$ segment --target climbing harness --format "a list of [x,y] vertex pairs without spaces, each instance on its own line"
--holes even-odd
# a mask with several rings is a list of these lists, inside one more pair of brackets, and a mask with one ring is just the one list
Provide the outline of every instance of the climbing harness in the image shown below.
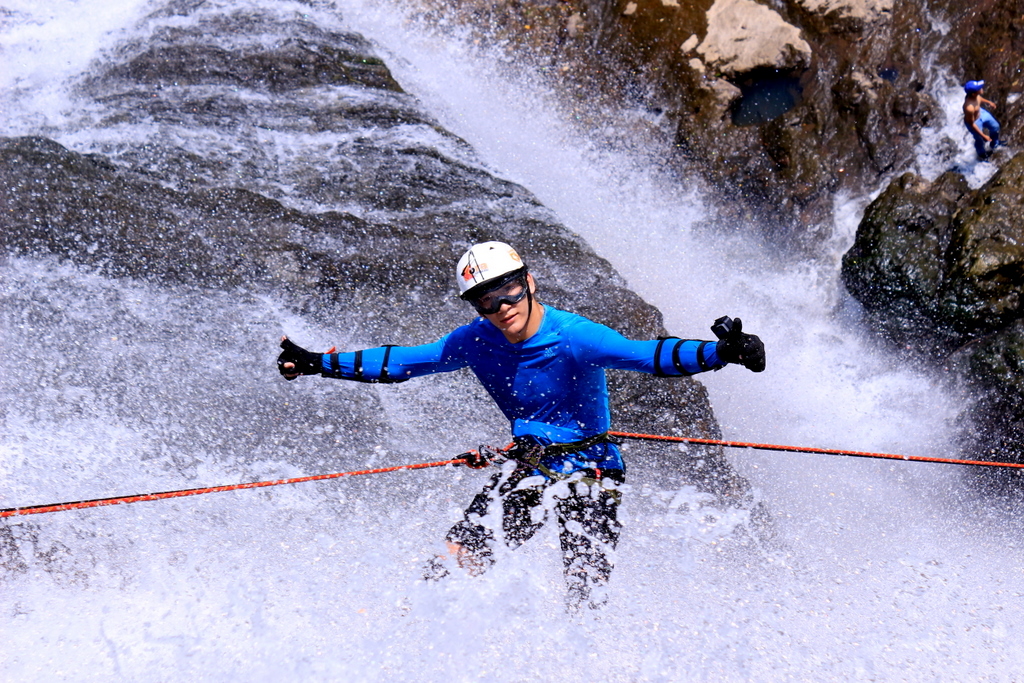
[[[495,449],[485,446],[480,447],[481,451],[486,451],[498,455],[497,461],[515,460],[521,468],[538,470],[549,479],[556,480],[564,478],[569,475],[552,471],[541,463],[542,459],[549,456],[561,456],[580,452],[600,443],[619,443],[608,431],[578,441],[543,445],[528,438],[516,438],[513,443],[502,449]],[[596,477],[600,478],[600,470],[592,470],[598,473]]]

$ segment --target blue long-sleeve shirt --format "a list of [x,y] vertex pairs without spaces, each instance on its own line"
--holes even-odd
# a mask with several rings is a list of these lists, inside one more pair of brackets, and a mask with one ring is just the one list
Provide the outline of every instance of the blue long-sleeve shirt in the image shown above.
[[[434,343],[410,347],[388,346],[355,352],[324,354],[322,376],[370,382],[396,382],[419,376],[470,367],[510,423],[513,437],[531,437],[543,445],[577,442],[610,430],[610,414],[605,368],[625,369],[672,377],[686,376],[725,366],[717,355],[717,342],[674,339],[642,341],[628,340],[615,330],[580,316],[546,306],[539,330],[527,340],[513,344],[492,324],[482,317],[455,330]],[[579,452],[546,456],[540,463],[552,471],[565,474],[588,468],[625,470],[621,455],[614,443],[601,442]]]

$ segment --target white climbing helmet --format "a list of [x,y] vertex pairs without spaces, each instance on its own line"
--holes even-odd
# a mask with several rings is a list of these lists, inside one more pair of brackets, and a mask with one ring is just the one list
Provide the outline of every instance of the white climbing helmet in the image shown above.
[[[518,276],[523,275],[527,272],[526,266],[517,252],[509,245],[503,242],[491,241],[474,245],[459,259],[456,270],[456,276],[461,298],[470,300],[476,294],[502,285]],[[486,285],[478,289],[479,285]]]

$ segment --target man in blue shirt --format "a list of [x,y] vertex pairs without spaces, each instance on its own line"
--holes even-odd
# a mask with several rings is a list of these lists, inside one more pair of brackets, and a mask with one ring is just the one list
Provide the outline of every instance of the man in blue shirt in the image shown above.
[[[620,525],[615,517],[626,470],[619,449],[609,438],[610,416],[605,368],[636,370],[666,377],[688,376],[737,362],[758,373],[764,369],[764,348],[758,337],[742,333],[742,322],[736,319],[730,332],[717,342],[671,338],[637,342],[591,320],[538,303],[534,278],[513,247],[497,241],[475,245],[461,257],[455,272],[461,295],[481,316],[431,344],[409,347],[388,346],[347,353],[312,354],[284,337],[277,366],[288,380],[304,374],[368,382],[400,382],[418,376],[470,367],[510,423],[514,444],[503,450],[484,448],[465,454],[469,467],[484,467],[494,460],[502,465],[466,509],[464,518],[447,533],[448,548],[458,564],[472,573],[482,573],[492,562],[496,534],[512,549],[528,540],[552,514],[559,526],[570,609],[601,604],[602,598],[593,592],[607,583],[612,567],[610,553],[617,543]],[[485,518],[493,504],[500,504],[501,529],[488,528]],[[448,573],[439,559],[428,571],[433,578]]]
[[[973,80],[967,82],[964,87],[966,93],[963,108],[965,126],[973,138],[975,147],[979,160],[985,160],[1000,144],[1000,126],[992,114],[982,107],[983,104],[995,109],[995,103],[983,97],[983,93],[985,82],[981,80]],[[991,145],[987,149],[986,144]]]

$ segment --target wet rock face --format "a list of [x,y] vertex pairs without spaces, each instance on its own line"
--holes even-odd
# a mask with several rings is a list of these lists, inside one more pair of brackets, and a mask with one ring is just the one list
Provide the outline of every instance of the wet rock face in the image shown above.
[[981,189],[971,202],[954,216],[952,242],[948,251],[949,282],[943,304],[945,315],[957,329],[974,336],[1002,329],[1024,316],[1021,298],[1024,279],[1024,225],[1020,219],[1024,214],[1024,155],[1017,155],[1008,163]]
[[[426,343],[471,319],[472,311],[454,295],[453,268],[458,256],[474,242],[498,238],[517,246],[539,281],[539,299],[608,324],[632,338],[652,338],[665,333],[660,313],[626,288],[611,266],[562,225],[526,189],[490,175],[463,141],[441,128],[400,88],[361,37],[289,17],[217,12],[202,3],[176,3],[148,18],[152,39],[123,44],[112,63],[102,64],[80,83],[81,129],[66,132],[88,140],[93,153],[81,155],[46,137],[0,139],[0,244],[6,254],[55,256],[114,277],[138,278],[166,285],[271,295],[328,329],[343,324],[345,335],[365,345]],[[703,386],[691,379],[668,381],[634,373],[610,374],[616,427],[632,431],[656,431],[714,438],[720,434]],[[709,448],[703,457],[673,457],[673,450],[635,446],[629,452],[644,470],[676,478],[680,471],[702,489],[738,502],[748,493],[748,484],[731,470],[720,448]],[[387,433],[387,418],[366,405],[354,408],[367,433]]]
[[961,343],[961,339],[942,318],[940,300],[948,279],[945,259],[952,237],[952,216],[970,188],[961,175],[949,172],[932,184],[910,173],[900,176],[866,209],[853,246],[843,257],[842,276],[847,290],[864,305],[870,324],[899,346],[930,344],[948,349]]
[[962,3],[951,0],[934,0],[932,6],[954,30],[938,45],[940,63],[947,66],[960,82],[973,79],[982,79],[986,81],[985,97],[997,103],[997,117],[1005,127],[1008,123],[1015,131],[1019,127],[1017,123],[1024,114],[1024,103],[1019,100],[1012,104],[1008,100],[1009,95],[1024,92],[1024,71],[1020,62],[1024,49],[1024,12],[1017,0],[990,0],[980,3]]
[[807,21],[818,30],[839,34],[848,33],[860,33],[880,23],[890,21],[894,5],[894,0],[790,0],[790,6],[795,10],[803,13]]
[[[424,8],[424,15],[439,22],[459,21],[485,38],[535,50],[544,64],[558,64],[570,93],[581,80],[602,84],[611,95],[662,114],[676,129],[673,160],[702,174],[718,188],[724,218],[753,222],[780,243],[814,251],[829,234],[835,191],[873,192],[882,179],[911,165],[922,128],[941,123],[943,114],[930,94],[937,66],[959,79],[986,77],[1004,130],[1013,131],[1024,110],[1024,97],[1010,102],[1006,95],[1024,89],[1018,57],[1024,50],[1024,17],[1016,0],[992,0],[981,5],[940,0],[791,0],[603,1],[583,0],[495,3],[484,0],[462,0]],[[580,103],[580,116],[586,117],[586,103]]]
[[[274,20],[264,17],[240,12],[226,16],[217,16],[189,27],[166,27],[159,29],[141,45],[124,46],[127,52],[139,51],[124,63],[114,65],[101,76],[101,80],[117,80],[153,86],[184,85],[229,85],[280,92],[313,86],[354,84],[397,91],[401,90],[382,61],[373,55],[368,43],[358,34],[325,31],[308,22],[297,20]],[[210,44],[210,35],[231,36],[230,45]],[[259,38],[280,36],[281,43],[271,48]]]
[[[689,79],[691,98],[682,106],[677,139],[695,157],[702,158],[713,149],[716,157],[705,162],[710,179],[734,192],[731,199],[750,203],[763,223],[765,230],[783,244],[798,245],[813,251],[823,227],[829,223],[834,190],[845,187],[858,192],[909,159],[916,132],[934,118],[938,108],[923,89],[924,75],[894,35],[903,34],[899,40],[914,43],[916,34],[905,27],[919,20],[908,6],[895,14],[885,4],[809,2],[793,2],[786,6],[785,21],[808,49],[771,70],[761,67],[741,72],[725,71],[692,59],[680,75]],[[767,111],[764,117],[736,117],[758,87],[769,87],[774,80],[788,90],[787,106]],[[770,22],[753,20],[758,12],[751,12],[747,20],[761,42],[771,42]],[[724,79],[741,89],[732,101],[710,96]],[[883,68],[898,63],[899,69]]]
[[1021,295],[1024,277],[1024,229],[1019,218],[1024,214],[1024,155],[1017,154],[983,187],[971,192],[962,178],[950,171],[931,184],[908,173],[895,181],[868,208],[858,230],[856,242],[843,259],[843,279],[852,294],[863,304],[870,322],[895,342],[950,368],[955,379],[975,398],[963,415],[965,451],[990,458],[995,443],[998,458],[1024,462],[1024,447],[1020,438],[1024,415],[1024,345],[1021,341],[1022,308]]

